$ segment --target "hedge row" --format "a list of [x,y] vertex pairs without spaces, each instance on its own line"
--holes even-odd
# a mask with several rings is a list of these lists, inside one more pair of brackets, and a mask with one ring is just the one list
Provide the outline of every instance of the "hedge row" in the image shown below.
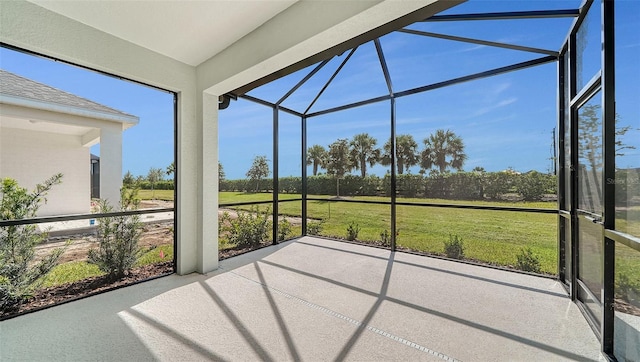
[[[159,181],[155,183],[153,189],[156,190],[173,190],[174,188],[174,184],[173,180],[162,180],[164,181]],[[139,181],[134,183],[134,185],[132,185],[123,184],[123,186],[127,187],[132,186],[136,186],[144,190],[151,190],[151,183],[148,181]]]
[[[474,200],[487,198],[492,199],[499,199],[506,194],[519,194],[524,200],[541,200],[545,194],[557,194],[556,176],[532,171],[524,174],[520,174],[513,172],[462,172],[433,176],[411,175],[396,175],[397,194],[401,197],[417,197]],[[383,177],[373,176],[362,177],[352,175],[348,175],[339,181],[340,196],[391,196],[391,185],[390,174]],[[263,179],[258,182],[247,180],[225,180],[220,183],[220,191],[251,192],[272,191],[272,179]],[[317,195],[336,195],[337,183],[334,177],[325,175],[307,177],[307,184],[308,194]],[[284,177],[279,179],[279,193],[302,193],[302,177]]]

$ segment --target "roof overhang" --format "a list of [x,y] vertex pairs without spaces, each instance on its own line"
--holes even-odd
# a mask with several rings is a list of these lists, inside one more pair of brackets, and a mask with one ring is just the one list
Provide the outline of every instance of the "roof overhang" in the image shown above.
[[201,1],[71,1],[27,0],[37,5],[99,30],[192,66],[197,66],[220,52],[297,2],[297,0]]
[[80,144],[85,147],[90,147],[100,142],[101,129],[107,128],[116,129],[122,131],[137,124],[139,120],[137,116],[121,115],[46,102],[0,94],[0,127],[18,129],[37,132],[43,132],[62,135],[78,136]]
[[8,105],[34,109],[50,112],[82,117],[97,120],[120,123],[123,130],[131,127],[139,122],[139,118],[135,116],[129,115],[98,111],[80,107],[76,107],[49,102],[8,95],[4,94],[0,94],[0,115],[3,113],[2,109],[6,109]]
[[[153,69],[132,73],[125,61],[148,58],[149,51],[157,56],[156,68],[176,67],[169,60],[185,65],[180,71],[189,73],[189,68],[196,71],[197,91],[219,96],[228,92],[243,93],[250,89],[319,61],[336,55],[358,43],[365,42],[459,4],[466,0],[408,0],[310,1],[302,0],[207,1],[199,2],[169,1],[156,2],[136,1],[88,1],[82,2],[31,0],[27,1],[0,2],[3,12],[0,40],[11,45],[57,57],[64,60],[117,74],[172,90],[176,88],[149,79],[144,73],[154,73]],[[104,49],[88,53],[94,44],[100,44]],[[129,54],[129,59],[117,59],[118,54]],[[73,44],[60,43],[65,39]],[[123,40],[129,44],[118,43]]]

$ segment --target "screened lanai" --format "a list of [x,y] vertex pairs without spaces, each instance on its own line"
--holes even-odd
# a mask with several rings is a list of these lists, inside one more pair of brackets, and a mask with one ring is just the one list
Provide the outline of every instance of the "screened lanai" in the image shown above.
[[[19,315],[0,321],[0,359],[17,360],[591,360],[640,361],[640,181],[640,112],[637,101],[640,91],[640,7],[636,1],[615,0],[517,1],[394,1],[128,2],[76,3],[29,1],[0,2],[0,46],[151,86],[168,92],[173,146],[175,207],[151,212],[173,211],[173,275]],[[1,228],[55,221],[86,220],[149,213],[138,211],[0,220]]]
[[[220,119],[220,165],[226,174],[219,182],[221,211],[271,215],[274,221],[267,244],[307,235],[344,240],[376,247],[555,278],[562,282],[570,298],[576,302],[601,342],[603,351],[622,360],[637,358],[640,277],[639,230],[638,146],[640,113],[633,99],[638,97],[637,70],[632,64],[638,60],[636,5],[626,2],[594,2],[468,2],[368,42],[346,47],[339,55],[311,60],[222,96]],[[256,176],[251,170],[259,159],[266,173]],[[224,230],[220,235],[222,251],[226,242]],[[242,199],[231,197],[242,190]]]

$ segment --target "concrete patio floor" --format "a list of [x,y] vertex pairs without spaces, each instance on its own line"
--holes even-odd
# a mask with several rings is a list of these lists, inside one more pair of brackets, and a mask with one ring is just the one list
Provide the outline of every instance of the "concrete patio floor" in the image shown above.
[[217,360],[236,361],[278,361],[295,360],[318,361],[350,360],[355,361],[505,361],[604,360],[599,351],[599,343],[576,306],[570,300],[559,283],[554,280],[345,243],[309,237],[299,239],[223,261],[217,271],[208,275],[170,276],[0,322],[0,361],[139,361],[154,360],[177,361]]

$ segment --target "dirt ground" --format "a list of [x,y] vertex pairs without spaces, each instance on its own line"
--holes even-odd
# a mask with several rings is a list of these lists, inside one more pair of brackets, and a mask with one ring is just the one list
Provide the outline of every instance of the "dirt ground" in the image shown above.
[[[36,247],[36,260],[48,254],[53,250],[66,247],[65,251],[59,260],[59,263],[64,263],[72,261],[86,261],[89,250],[98,247],[96,232],[95,231],[88,233],[67,235],[51,237],[44,243]],[[172,221],[165,221],[163,222],[145,223],[143,227],[143,233],[139,245],[144,248],[149,249],[161,245],[172,244],[174,240],[173,229],[174,231],[174,225]],[[151,208],[169,208],[173,207],[173,202],[158,200],[146,200],[141,202],[140,209]],[[294,226],[300,226],[302,223],[302,219],[298,217],[285,217]],[[237,218],[237,211],[230,209],[221,209],[217,212],[221,215],[226,211],[233,218]],[[68,246],[66,242],[70,242]],[[144,215],[142,219],[144,222]]]
[[[67,245],[65,251],[59,259],[59,263],[64,263],[72,261],[86,261],[89,250],[98,247],[96,232],[89,233],[51,237],[47,242],[36,247],[36,259],[49,253],[58,248],[63,248]],[[173,243],[173,221],[168,222],[152,223],[143,225],[143,233],[139,245],[144,248],[149,249],[161,245]],[[70,242],[69,246],[66,242]]]

